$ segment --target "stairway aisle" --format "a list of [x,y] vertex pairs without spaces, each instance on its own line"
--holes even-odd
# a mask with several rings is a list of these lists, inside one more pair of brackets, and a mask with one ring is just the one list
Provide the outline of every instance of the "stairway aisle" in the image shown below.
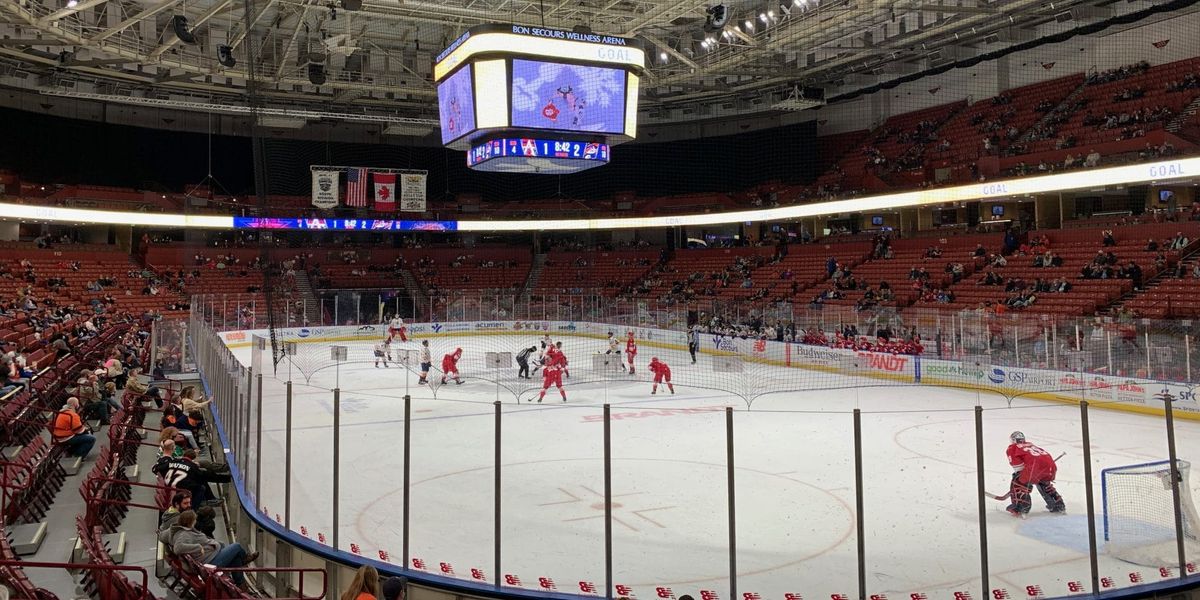
[[321,304],[314,291],[310,280],[308,274],[304,269],[295,271],[295,285],[300,299],[304,304],[304,318],[303,325],[322,323],[322,317]]

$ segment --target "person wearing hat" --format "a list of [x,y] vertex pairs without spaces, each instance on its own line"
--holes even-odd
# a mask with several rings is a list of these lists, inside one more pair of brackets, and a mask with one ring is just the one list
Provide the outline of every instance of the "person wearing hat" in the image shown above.
[[390,577],[382,582],[381,587],[381,600],[404,600],[407,581],[405,577],[396,576]]

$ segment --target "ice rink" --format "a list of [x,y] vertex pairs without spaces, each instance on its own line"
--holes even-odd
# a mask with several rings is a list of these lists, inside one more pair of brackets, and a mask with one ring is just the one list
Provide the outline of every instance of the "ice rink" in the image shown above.
[[[637,356],[638,376],[587,383],[593,354],[606,346],[601,339],[561,337],[572,367],[566,404],[553,393],[539,406],[514,376],[516,368],[493,372],[483,367],[483,352],[534,345],[538,335],[435,337],[431,342],[436,368],[443,354],[462,346],[464,384],[430,389],[403,367],[375,368],[370,361],[371,342],[348,342],[350,361],[334,368],[325,343],[309,343],[292,369],[294,408],[292,528],[315,540],[332,533],[333,387],[341,387],[340,548],[399,564],[402,544],[403,394],[412,394],[411,556],[431,572],[492,582],[510,575],[525,588],[580,592],[580,582],[591,582],[604,594],[603,403],[612,404],[612,453],[614,582],[619,595],[653,598],[659,586],[698,597],[702,589],[727,597],[730,583],[725,406],[734,408],[737,591],[774,598],[795,594],[812,599],[857,594],[857,550],[852,410],[862,410],[865,545],[868,593],[953,598],[955,592],[981,593],[973,406],[984,406],[986,487],[994,493],[1006,493],[1011,472],[1004,453],[1013,429],[1061,458],[1057,484],[1068,505],[1068,515],[1050,515],[1035,491],[1030,518],[1018,520],[1003,512],[1007,502],[987,501],[989,589],[1004,589],[1014,598],[1067,595],[1090,587],[1081,428],[1078,406],[929,386],[906,386],[871,380],[866,387],[762,395],[749,405],[742,397],[711,389],[719,378],[704,355],[695,366],[684,352],[646,348]],[[1095,409],[1090,419],[1098,536],[1102,548],[1100,469],[1163,459],[1168,456],[1163,418]],[[284,507],[285,360],[275,377],[264,377],[261,506],[274,517]],[[1099,573],[1112,589],[1164,579],[1159,570],[1100,555]],[[496,400],[501,401],[501,573],[494,573],[493,467]],[[651,396],[646,365],[652,355],[672,367],[677,394]],[[1200,457],[1200,427],[1193,421],[1176,420],[1178,454],[1184,460]],[[240,360],[249,365],[250,348],[234,349]]]

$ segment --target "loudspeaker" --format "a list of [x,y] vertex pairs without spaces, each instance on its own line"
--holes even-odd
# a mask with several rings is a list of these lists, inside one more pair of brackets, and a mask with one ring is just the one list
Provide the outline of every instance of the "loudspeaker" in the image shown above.
[[236,64],[236,60],[232,54],[232,48],[227,45],[218,45],[218,62],[223,66],[227,68],[233,68]]
[[726,6],[722,4],[718,4],[706,9],[706,20],[703,28],[707,32],[714,32],[722,30],[728,22],[730,14]]
[[308,64],[308,78],[311,83],[318,86],[322,85],[327,81],[324,65],[316,64]]
[[344,9],[348,11],[357,11],[361,9],[362,5],[362,0],[342,0],[341,4]]
[[365,55],[362,50],[355,50],[347,57],[343,69],[346,76],[351,82],[358,82],[361,78],[362,72],[364,71]]
[[187,17],[183,15],[173,15],[171,23],[172,30],[180,41],[187,44],[196,44],[197,41],[193,33],[189,30]]

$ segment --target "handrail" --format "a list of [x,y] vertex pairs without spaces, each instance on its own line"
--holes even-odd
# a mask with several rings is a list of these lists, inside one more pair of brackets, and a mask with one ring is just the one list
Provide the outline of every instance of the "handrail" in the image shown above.
[[116,483],[159,490],[167,490],[176,489],[169,486],[139,482],[109,477],[99,477],[87,476],[81,487],[80,492],[86,504],[98,503],[103,504],[111,504],[157,510],[162,510],[161,506],[115,500],[99,496],[99,486],[95,489],[90,488],[94,482],[106,483]]
[[[328,591],[328,571],[322,568],[282,567],[217,567],[210,565],[198,565],[202,568],[215,574],[226,574],[234,572],[249,573],[262,573],[266,572],[279,573],[300,573],[298,595],[294,597],[281,597],[273,596],[271,600],[320,600],[325,597]],[[321,591],[320,595],[307,597],[304,593],[305,573],[320,573],[322,578]],[[223,596],[212,594],[219,581],[216,577],[206,577],[203,598],[215,600]]]
[[151,593],[148,589],[148,583],[149,579],[147,570],[143,567],[124,565],[80,563],[63,563],[15,560],[6,560],[0,559],[0,567],[37,568],[56,568],[70,570],[91,570],[113,572],[136,572],[141,574],[142,583],[140,587],[143,593],[143,598],[152,597]]

